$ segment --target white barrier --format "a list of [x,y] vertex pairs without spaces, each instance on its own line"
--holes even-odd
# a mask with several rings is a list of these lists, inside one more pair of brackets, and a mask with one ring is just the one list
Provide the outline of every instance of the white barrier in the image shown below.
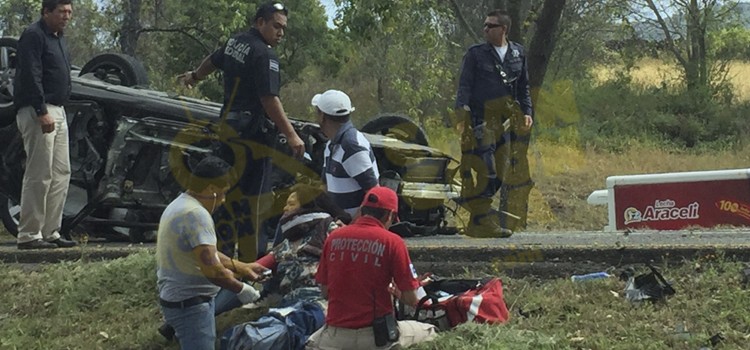
[[750,226],[750,169],[734,169],[729,170],[633,175],[608,177],[606,181],[607,189],[592,192],[586,201],[593,205],[608,205],[608,224],[604,229],[608,231],[624,230],[629,228],[640,229],[676,230],[691,226],[712,227],[718,225]]

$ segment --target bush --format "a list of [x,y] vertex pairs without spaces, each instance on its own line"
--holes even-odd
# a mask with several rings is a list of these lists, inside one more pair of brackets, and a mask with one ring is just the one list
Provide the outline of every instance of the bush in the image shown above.
[[750,122],[746,116],[750,109],[750,104],[746,102],[734,103],[717,101],[707,89],[689,92],[664,86],[651,88],[641,88],[616,80],[597,86],[581,82],[576,88],[576,99],[580,115],[579,130],[582,143],[603,146],[606,150],[615,140],[636,140],[692,148],[708,143],[719,144],[740,144],[742,135],[746,135],[750,128]]

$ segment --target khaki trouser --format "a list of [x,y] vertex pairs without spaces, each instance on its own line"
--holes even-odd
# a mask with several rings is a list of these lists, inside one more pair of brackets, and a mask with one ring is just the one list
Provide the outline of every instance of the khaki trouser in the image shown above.
[[372,327],[368,327],[357,329],[352,329],[342,328],[326,325],[311,335],[306,345],[306,349],[336,350],[334,349],[349,350],[386,349],[395,349],[402,348],[422,342],[432,340],[436,335],[436,327],[430,324],[414,321],[398,321],[400,336],[398,341],[382,347],[376,347]]
[[22,189],[20,219],[18,229],[17,243],[23,243],[40,239],[51,241],[60,238],[59,231],[61,224],[64,205],[68,190],[71,170],[69,157],[68,134],[68,127],[64,108],[47,104],[48,113],[55,119],[55,130],[51,133],[43,134],[34,109],[29,106],[19,109],[17,116],[17,125],[22,137],[27,157]]

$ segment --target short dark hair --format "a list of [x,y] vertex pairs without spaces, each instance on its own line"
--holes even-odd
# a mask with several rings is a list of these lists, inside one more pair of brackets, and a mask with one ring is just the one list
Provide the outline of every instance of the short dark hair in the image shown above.
[[323,112],[324,117],[338,123],[345,123],[349,121],[350,117],[351,114],[342,115],[338,116],[329,115],[329,114]]
[[48,10],[48,12],[52,12],[56,9],[58,5],[67,5],[72,4],[72,0],[43,0],[42,2],[41,15],[44,15],[44,9]]
[[487,14],[487,17],[494,17],[498,18],[499,24],[506,27],[506,30],[509,30],[511,26],[512,22],[510,15],[507,11],[500,9],[496,9],[491,11]]
[[266,21],[270,21],[273,17],[274,13],[279,12],[283,12],[284,16],[288,16],[288,9],[282,4],[278,2],[273,1],[269,2],[263,4],[258,8],[254,17],[253,21],[257,21],[258,19],[262,18]]
[[228,163],[216,156],[207,156],[198,163],[191,172],[191,177],[188,186],[189,189],[193,191],[200,192],[207,188],[210,184],[220,188],[228,187],[233,181],[234,177],[234,173]]
[[360,206],[360,214],[363,216],[368,215],[366,216],[371,216],[378,219],[382,222],[385,222],[387,219],[386,215],[389,215],[394,212],[387,209],[367,206]]

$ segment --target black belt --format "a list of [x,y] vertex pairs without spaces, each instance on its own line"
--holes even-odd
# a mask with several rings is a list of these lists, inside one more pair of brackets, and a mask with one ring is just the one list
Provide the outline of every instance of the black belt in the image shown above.
[[195,297],[189,298],[179,302],[172,302],[161,299],[159,299],[160,305],[166,308],[178,309],[182,309],[211,301],[213,298],[209,296],[197,296]]

